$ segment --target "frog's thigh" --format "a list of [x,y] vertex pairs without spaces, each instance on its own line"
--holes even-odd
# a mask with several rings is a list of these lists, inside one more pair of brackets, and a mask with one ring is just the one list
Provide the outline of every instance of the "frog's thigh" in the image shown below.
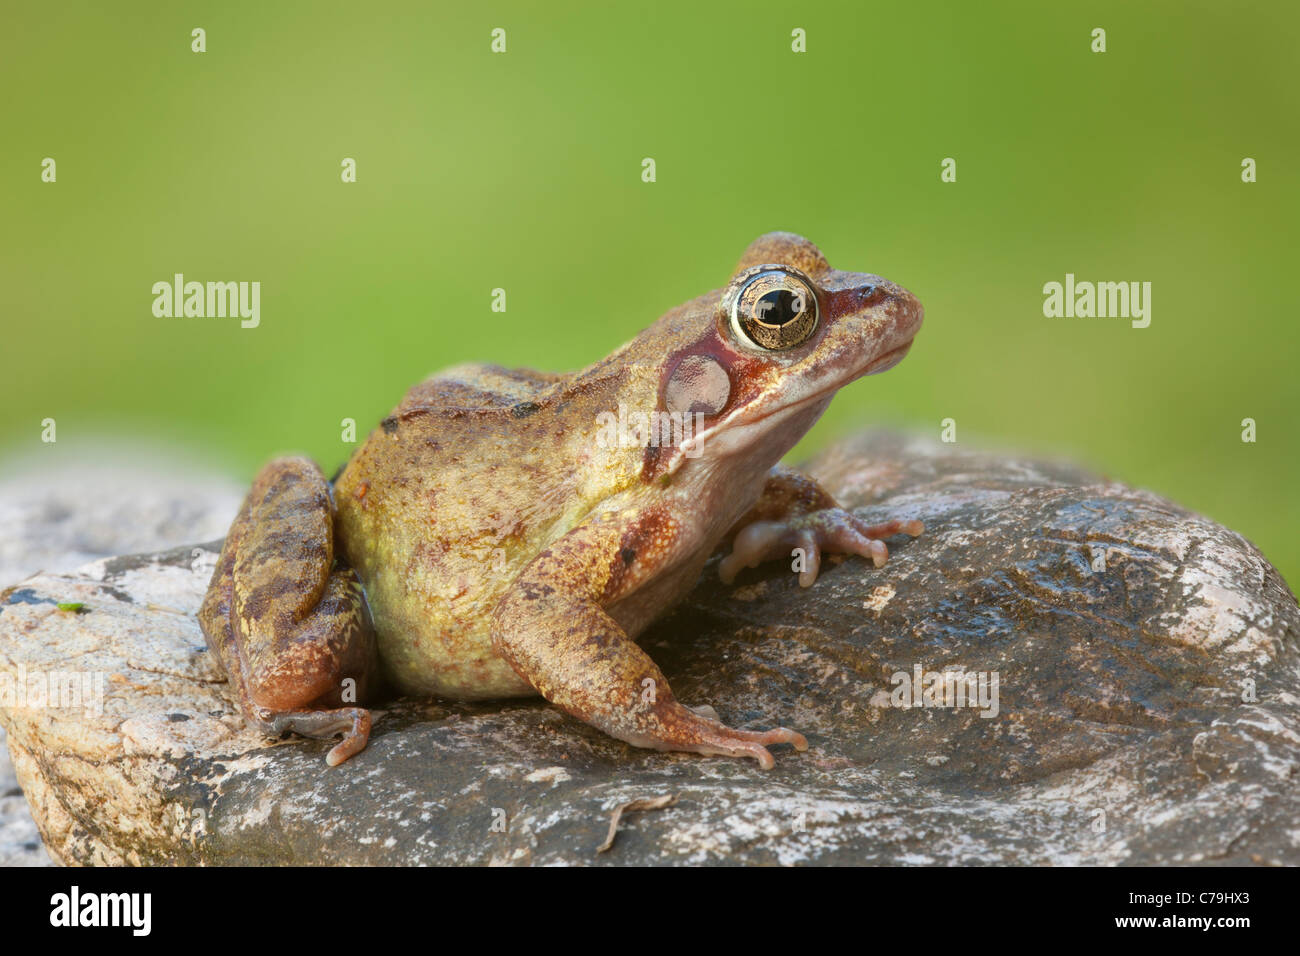
[[753,757],[766,769],[775,764],[765,745],[790,742],[801,751],[808,745],[801,735],[783,728],[762,732],[736,730],[677,702],[660,669],[606,612],[598,601],[613,561],[622,562],[616,539],[588,525],[572,531],[528,565],[498,604],[493,614],[494,645],[498,653],[543,696],[570,714],[627,743],[651,749]]
[[329,754],[326,761],[333,766],[364,748],[369,735],[370,713],[361,707],[344,705],[362,700],[368,679],[374,672],[375,640],[359,582],[351,569],[333,570],[333,510],[328,487],[318,468],[307,459],[289,458],[273,461],[260,472],[228,535],[198,618],[209,643],[224,665],[247,717],[267,733],[277,735],[289,730],[308,736],[326,738],[342,733],[345,737]]

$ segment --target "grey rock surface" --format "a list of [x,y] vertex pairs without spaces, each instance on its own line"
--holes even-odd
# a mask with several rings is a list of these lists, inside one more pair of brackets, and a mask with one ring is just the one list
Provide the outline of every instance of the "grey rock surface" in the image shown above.
[[[212,476],[206,469],[178,463],[153,446],[106,440],[100,446],[68,452],[53,446],[25,460],[4,462],[0,491],[0,588],[39,572],[68,572],[96,558],[171,546],[221,536],[238,507],[243,490],[232,480]],[[51,864],[19,786],[9,757],[4,729],[0,729],[0,866],[47,866]]]
[[[0,704],[14,765],[51,854],[59,861],[89,863],[835,864],[839,863],[1046,864],[1300,863],[1300,608],[1275,569],[1241,536],[1152,495],[1058,464],[988,455],[877,432],[842,442],[809,468],[847,504],[869,518],[920,517],[928,531],[915,541],[896,539],[884,569],[856,558],[828,560],[815,587],[801,590],[787,567],[767,566],[724,588],[710,569],[687,601],[642,640],[683,701],[710,705],[735,726],[789,725],[808,734],[810,751],[776,750],[777,769],[764,773],[751,762],[637,751],[539,702],[458,704],[398,700],[380,713],[369,749],[337,769],[324,766],[325,743],[294,738],[272,742],[245,727],[194,619],[216,555],[216,544],[95,562],[73,574],[40,574],[0,593],[0,677],[74,669],[102,679],[102,705],[34,708]],[[596,855],[616,806],[666,795],[674,804],[625,816],[611,850]],[[975,707],[943,696],[958,673],[974,676]],[[917,670],[930,693],[908,705],[904,692]],[[57,610],[58,601],[83,601],[83,614]]]
[[0,586],[11,584],[39,571],[67,572],[97,558],[177,546],[223,536],[247,489],[228,477],[217,477],[199,463],[182,463],[165,456],[156,446],[122,443],[80,449],[75,456],[65,452],[47,463],[42,455],[2,463],[0,484]]
[[0,867],[11,866],[48,866],[52,863],[42,844],[35,822],[31,816],[8,754],[4,733],[0,730]]

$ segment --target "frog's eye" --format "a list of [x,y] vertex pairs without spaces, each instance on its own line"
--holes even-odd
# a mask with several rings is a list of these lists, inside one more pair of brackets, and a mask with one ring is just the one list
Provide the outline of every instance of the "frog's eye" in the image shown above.
[[816,328],[818,317],[816,295],[808,284],[790,273],[774,269],[759,272],[744,285],[733,301],[731,319],[736,334],[751,343],[767,350],[789,349],[806,342]]

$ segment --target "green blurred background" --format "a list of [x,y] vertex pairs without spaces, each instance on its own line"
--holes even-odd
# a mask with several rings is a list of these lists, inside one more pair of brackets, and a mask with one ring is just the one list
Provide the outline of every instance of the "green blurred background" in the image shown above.
[[[1212,516],[1252,538],[1293,583],[1299,578],[1295,278],[1300,92],[1294,69],[1300,17],[1296,3],[753,3],[731,9],[657,0],[639,5],[360,3],[7,3],[0,34],[4,150],[0,151],[0,274],[6,295],[0,455],[59,454],[96,435],[143,435],[208,457],[242,479],[275,453],[302,449],[331,471],[353,448],[340,442],[340,419],[355,417],[361,437],[417,378],[464,359],[566,370],[599,359],[673,305],[724,283],[744,246],[761,232],[785,228],[808,235],[838,267],[879,273],[912,289],[928,308],[925,330],[901,367],[842,392],[799,453],[867,423],[896,423],[938,434],[941,419],[955,418],[959,441],[1065,454]],[[1082,279],[1152,281],[1152,326],[1137,331],[1122,319],[1045,319],[1041,287],[1069,272]],[[236,319],[155,319],[151,285],[178,272],[193,280],[261,280],[261,327],[244,331]],[[39,443],[42,418],[58,420],[58,449]],[[489,52],[491,28],[507,29],[508,53]],[[507,288],[508,312],[490,312],[490,289]],[[342,157],[358,160],[358,183],[340,182]],[[957,158],[958,182],[940,183],[942,158]],[[1090,30],[1105,27],[1109,52],[1090,52]],[[44,156],[57,159],[58,183],[39,181]],[[1256,158],[1259,182],[1242,184],[1240,161]],[[791,53],[791,28],[806,29],[808,53]],[[207,30],[207,53],[191,53],[191,28]],[[641,182],[641,158],[657,160],[657,183]],[[1258,421],[1258,442],[1240,441],[1244,417]]]

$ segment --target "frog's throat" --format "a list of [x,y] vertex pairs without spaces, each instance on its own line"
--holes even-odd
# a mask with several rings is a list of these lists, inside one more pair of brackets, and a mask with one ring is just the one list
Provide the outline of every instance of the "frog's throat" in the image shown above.
[[[673,476],[690,457],[723,457],[742,452],[776,429],[797,413],[821,403],[821,408],[806,422],[793,429],[787,443],[790,448],[812,427],[828,405],[836,392],[862,377],[881,373],[895,366],[906,356],[914,340],[914,336],[901,345],[846,375],[834,376],[829,382],[779,406],[760,409],[755,416],[751,407],[737,409],[694,436],[689,454],[684,446],[673,447],[663,474]],[[710,445],[721,445],[721,454],[710,455]]]
[[[766,445],[773,465],[811,428],[824,412],[840,385],[833,385],[748,418],[738,412],[696,434],[693,439],[694,449],[685,444],[673,448],[664,473],[671,476],[692,458],[719,459],[745,453],[769,440]],[[806,416],[804,421],[794,420],[799,416]]]

